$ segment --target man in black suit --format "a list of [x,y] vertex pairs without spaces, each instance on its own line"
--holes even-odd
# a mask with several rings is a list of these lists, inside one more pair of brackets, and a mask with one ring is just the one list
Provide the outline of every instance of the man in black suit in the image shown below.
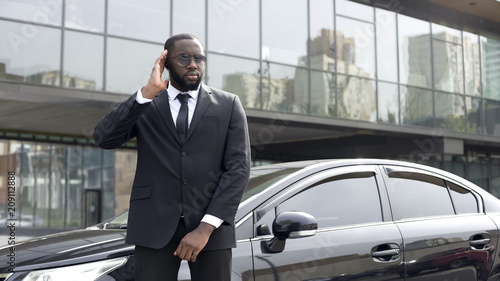
[[[250,165],[250,147],[246,117],[238,96],[208,86],[201,83],[206,61],[204,49],[200,40],[189,34],[178,34],[169,38],[161,55],[156,61],[148,83],[104,117],[95,128],[94,137],[96,144],[105,149],[117,148],[132,138],[137,138],[138,162],[131,194],[126,243],[135,244],[136,281],[176,280],[181,260],[188,260],[192,281],[207,280],[231,280],[231,248],[236,246],[234,219],[243,191],[248,181]],[[165,67],[169,71],[170,82],[161,79]]]

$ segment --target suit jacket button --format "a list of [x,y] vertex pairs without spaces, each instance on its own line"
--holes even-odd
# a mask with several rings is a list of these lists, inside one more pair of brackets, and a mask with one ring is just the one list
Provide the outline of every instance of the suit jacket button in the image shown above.
[[187,184],[188,182],[187,178],[186,180],[185,178],[183,181],[183,184]]
[[188,154],[186,152],[182,152],[181,156],[182,155],[184,157]]

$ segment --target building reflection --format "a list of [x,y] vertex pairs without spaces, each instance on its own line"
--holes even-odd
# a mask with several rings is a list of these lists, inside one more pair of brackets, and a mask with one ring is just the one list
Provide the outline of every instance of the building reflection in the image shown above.
[[[355,39],[346,37],[341,31],[334,32],[333,30],[321,29],[321,35],[315,38],[311,42],[311,68],[321,70],[326,72],[313,72],[311,75],[311,81],[314,91],[311,91],[311,107],[313,114],[330,116],[349,119],[369,121],[375,121],[374,118],[376,110],[376,92],[374,84],[370,79],[370,74],[356,64],[356,50]],[[335,80],[328,72],[335,72],[335,66],[338,73],[344,73],[348,75],[337,75]]]
[[[369,73],[362,68],[356,65],[356,48],[354,38],[346,38],[342,32],[326,29],[322,29],[321,35],[311,40],[311,48],[310,67],[315,70],[309,72],[300,66],[307,66],[307,56],[300,58],[299,65],[295,70],[293,77],[277,78],[272,77],[273,68],[278,68],[282,67],[268,62],[263,62],[262,81],[262,98],[255,89],[259,89],[260,81],[259,76],[245,73],[225,74],[223,88],[228,91],[238,92],[245,107],[254,108],[261,108],[266,110],[328,116],[359,120],[374,121],[376,110],[376,90]],[[347,75],[333,75],[337,67],[338,72],[346,73]],[[335,44],[340,47],[335,48]]]
[[56,86],[60,86],[68,88],[74,88],[92,90],[96,90],[96,84],[95,80],[74,76],[64,74],[62,77],[62,85],[61,82],[61,72],[55,70],[38,72],[38,73],[26,76],[17,75],[7,72],[6,65],[5,63],[0,63],[0,79],[5,79],[13,81],[24,82]]
[[[434,95],[431,88],[406,86],[401,89],[403,113],[403,124],[408,125],[414,125],[441,128],[462,132],[476,133],[478,124],[470,120],[466,120],[466,112],[474,112],[478,110],[477,102],[466,103],[464,96],[465,90],[479,88],[480,78],[479,62],[464,64],[464,56],[467,61],[474,61],[472,57],[477,57],[480,50],[480,45],[466,37],[462,39],[446,32],[441,32],[433,35],[432,52],[429,52],[429,35],[421,35],[408,38],[409,72],[407,79],[409,85],[434,85]],[[462,49],[468,50],[467,57],[462,55]],[[468,74],[468,80],[464,82],[464,72]],[[431,61],[433,65],[432,72],[427,71],[430,67]]]
[[[496,59],[500,50],[500,43],[492,40],[481,44],[467,36],[462,37],[446,32],[440,32],[432,35],[426,34],[410,36],[404,40],[402,52],[399,56],[407,56],[408,69],[400,80],[407,83],[399,85],[399,99],[392,102],[400,106],[389,108],[388,114],[394,122],[400,115],[402,125],[430,127],[469,133],[477,133],[500,134],[500,127],[487,120],[497,120],[493,116],[500,115],[497,105],[489,101],[485,112],[486,116],[486,124],[481,123],[482,102],[479,98],[481,94],[481,72],[488,82],[483,90],[486,97],[499,94],[500,82],[500,73]],[[283,66],[264,60],[262,64],[262,80],[260,74],[236,73],[224,75],[223,86],[225,90],[239,93],[245,107],[276,111],[315,115],[376,122],[381,113],[377,111],[377,97],[374,77],[356,62],[358,47],[354,38],[345,37],[343,32],[322,28],[321,35],[310,40],[310,57],[304,56],[299,59],[298,65],[290,76],[276,73],[291,73]],[[482,62],[477,57],[483,57],[493,62]]]
[[485,97],[495,99],[497,100],[500,99],[500,41],[491,40],[487,40],[482,46],[481,51],[484,52],[484,60],[481,64],[484,66],[483,75],[484,79],[483,84],[485,85],[484,94]]
[[[356,42],[354,38],[345,37],[341,31],[322,29],[320,35],[310,41],[310,71],[303,67],[308,66],[308,56],[301,57],[293,76],[282,78],[274,77],[272,70],[284,68],[267,61],[263,61],[262,80],[259,75],[244,73],[225,74],[223,86],[225,90],[239,93],[245,107],[276,111],[316,115],[376,122],[377,97],[374,77],[356,62]],[[399,101],[401,113],[392,107],[387,114],[391,116],[401,116],[402,124],[407,125],[439,128],[468,133],[482,133],[478,115],[481,109],[480,99],[465,98],[464,94],[474,97],[481,87],[481,62],[475,59],[482,52],[500,52],[499,48],[494,48],[486,44],[481,45],[465,36],[461,38],[447,32],[433,34],[432,40],[433,48],[429,52],[430,34],[412,36],[406,39],[404,49],[408,57],[408,71],[404,80],[408,83],[400,85]],[[497,72],[488,70],[485,74],[486,79],[500,80]],[[262,91],[258,91],[262,82]]]
[[[460,132],[477,133],[500,134],[500,126],[488,120],[496,120],[500,106],[489,101],[485,112],[487,124],[480,124],[481,100],[464,98],[464,94],[472,97],[481,95],[481,73],[483,73],[484,97],[498,99],[500,90],[500,75],[498,56],[500,52],[500,41],[489,40],[481,44],[467,36],[460,36],[446,32],[411,36],[405,39],[400,57],[408,56],[408,70],[401,80],[407,82],[400,85],[398,107],[392,107],[387,114],[391,116],[401,116],[401,123],[405,125],[441,128]],[[356,120],[376,122],[381,113],[377,111],[376,78],[357,63],[357,52],[360,48],[356,43],[355,38],[346,37],[341,30],[322,29],[319,36],[311,39],[309,43],[310,56],[299,57],[298,67],[279,65],[263,59],[261,71],[254,74],[241,72],[223,75],[223,90],[239,93],[244,107],[275,111],[325,116]],[[91,90],[96,90],[96,80],[64,74],[57,70],[44,71],[25,76],[9,73],[6,63],[0,63],[0,79]],[[430,40],[432,40],[432,51],[429,50]],[[483,62],[477,59],[482,56]]]
[[25,77],[17,75],[9,73],[6,70],[6,64],[4,63],[0,63],[0,79],[4,79],[17,82],[23,82]]
[[[56,86],[61,85],[61,78],[60,71],[46,71],[31,75],[26,77],[26,82],[39,84],[52,85]],[[63,87],[83,89],[93,90],[96,89],[96,82],[91,79],[87,79],[75,76],[63,75],[62,85]]]

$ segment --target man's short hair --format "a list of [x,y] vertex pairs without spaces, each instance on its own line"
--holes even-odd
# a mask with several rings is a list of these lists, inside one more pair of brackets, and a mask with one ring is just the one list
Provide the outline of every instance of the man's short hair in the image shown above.
[[180,33],[182,34],[178,34],[174,35],[167,39],[164,45],[164,50],[166,50],[170,51],[170,49],[174,44],[177,41],[187,39],[195,40],[199,41],[203,48],[203,45],[201,41],[195,36],[191,34],[187,33]]

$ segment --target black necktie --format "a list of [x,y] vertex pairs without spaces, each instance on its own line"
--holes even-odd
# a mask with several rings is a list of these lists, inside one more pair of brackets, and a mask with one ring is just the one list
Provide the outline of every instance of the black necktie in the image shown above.
[[181,102],[181,106],[176,120],[176,128],[179,135],[182,141],[184,141],[188,128],[188,104],[189,94],[183,93],[179,93],[176,98]]

